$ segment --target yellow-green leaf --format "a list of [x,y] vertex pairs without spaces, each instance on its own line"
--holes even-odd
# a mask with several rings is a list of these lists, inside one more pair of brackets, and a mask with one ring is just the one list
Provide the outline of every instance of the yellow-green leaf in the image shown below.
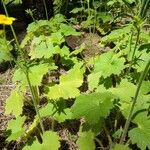
[[24,99],[23,94],[19,89],[17,86],[11,93],[11,95],[7,98],[6,103],[5,110],[5,114],[9,114],[11,113],[17,117],[21,114],[22,114],[23,101]]

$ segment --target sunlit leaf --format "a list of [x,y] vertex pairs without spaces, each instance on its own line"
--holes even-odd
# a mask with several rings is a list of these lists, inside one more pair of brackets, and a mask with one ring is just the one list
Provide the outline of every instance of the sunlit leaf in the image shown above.
[[17,86],[15,89],[11,91],[11,95],[7,98],[6,103],[5,110],[5,114],[9,114],[11,113],[17,117],[21,114],[22,114],[22,110],[24,99],[24,97],[22,91],[21,92]]
[[8,122],[7,130],[11,130],[11,135],[6,139],[9,141],[13,140],[17,140],[19,137],[23,136],[24,132],[25,134],[25,129],[22,127],[24,123],[25,119],[25,117],[18,116],[17,118]]
[[95,150],[94,135],[91,131],[87,131],[89,132],[80,132],[79,135],[79,139],[77,141],[77,145],[79,150]]
[[129,131],[129,135],[130,139],[131,140],[133,144],[137,144],[138,147],[142,150],[146,149],[146,148],[150,149],[150,121],[146,114],[145,113],[141,113],[139,114],[138,114],[134,121],[136,124],[137,122],[138,127],[134,128]]
[[[99,82],[99,78],[103,76],[104,78],[108,77],[113,74],[118,75],[122,72],[121,71],[125,68],[124,62],[125,64],[125,59],[121,57],[117,54],[116,54],[111,51],[108,52],[103,54],[96,58],[93,65],[94,65],[94,69],[92,73],[88,76],[89,87],[92,91],[92,89],[97,87]],[[94,78],[94,82],[93,80]]]
[[[53,70],[57,68],[53,65],[54,64],[50,65],[46,63],[45,64],[41,64],[32,66],[30,67],[28,73],[29,71],[29,78],[32,85],[33,86],[38,86],[40,85],[44,74],[45,74],[49,71],[47,70]],[[14,82],[17,81],[21,84],[24,85],[28,85],[27,79],[25,74],[21,69],[17,69],[19,70],[16,70],[14,74],[13,79]]]
[[109,92],[105,92],[103,93],[98,93],[86,94],[80,95],[80,96],[76,98],[74,105],[72,107],[73,118],[80,118],[84,117],[89,124],[96,124],[102,119],[100,118],[104,118],[109,115],[110,111],[113,107],[113,97]]
[[41,144],[37,141],[39,140],[34,141],[32,145],[30,146],[26,146],[22,149],[25,150],[34,150],[32,149],[41,150],[58,150],[60,146],[59,138],[56,132],[51,131],[48,131],[44,132],[42,137],[43,141],[43,143]]
[[70,70],[66,73],[68,74],[64,74],[60,76],[60,83],[55,85],[51,87],[49,87],[49,91],[47,95],[49,99],[57,99],[62,98],[66,99],[71,98],[76,98],[74,97],[79,96],[80,92],[78,88],[82,85],[83,79],[84,68],[82,68],[82,63],[78,63],[80,64],[76,64],[73,68],[73,69]]

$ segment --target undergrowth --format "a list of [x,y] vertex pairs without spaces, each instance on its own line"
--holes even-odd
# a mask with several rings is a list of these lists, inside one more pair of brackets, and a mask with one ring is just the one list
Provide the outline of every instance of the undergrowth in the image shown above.
[[[7,128],[7,143],[13,141],[24,142],[21,146],[23,150],[37,149],[38,150],[56,150],[61,149],[62,138],[58,133],[57,125],[63,124],[64,122],[79,121],[79,128],[74,139],[78,149],[83,150],[105,149],[124,150],[140,148],[141,150],[150,149],[150,122],[149,118],[150,108],[150,82],[149,80],[150,74],[149,70],[150,66],[150,34],[145,30],[146,20],[146,6],[148,9],[148,0],[141,3],[135,3],[134,11],[130,6],[135,0],[116,1],[114,0],[103,2],[95,1],[91,6],[91,2],[87,0],[81,3],[81,7],[73,9],[71,12],[76,16],[68,20],[62,14],[57,14],[49,20],[37,20],[29,24],[26,35],[19,45],[11,23],[10,25],[16,42],[15,47],[12,46],[12,41],[8,41],[4,30],[2,31],[0,41],[0,62],[7,61],[14,61],[16,65],[12,80],[16,85],[11,94],[6,101],[5,114],[11,114],[15,116],[15,119],[9,120]],[[81,37],[83,31],[87,31],[91,33],[98,33],[102,36],[100,44],[103,48],[107,48],[107,52],[88,58],[84,57],[83,53],[86,49],[84,43],[72,50],[67,44],[65,39],[69,36],[74,36]],[[28,115],[24,113],[24,108],[30,106],[35,110],[35,114]],[[45,121],[46,117],[50,119],[50,126],[47,130]],[[13,57],[12,49],[17,51],[17,57]],[[5,10],[8,18],[7,10],[4,3]],[[122,21],[123,18],[130,21]],[[139,8],[141,8],[140,14],[138,12]],[[105,9],[102,8],[105,3]],[[125,10],[129,12],[127,15]],[[5,21],[3,25],[5,29]],[[29,119],[32,115],[33,119]]]

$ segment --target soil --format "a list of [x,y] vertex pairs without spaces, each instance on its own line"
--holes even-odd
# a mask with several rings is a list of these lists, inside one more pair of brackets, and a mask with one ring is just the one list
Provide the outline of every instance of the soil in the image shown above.
[[8,98],[10,94],[12,89],[13,89],[15,85],[13,85],[11,81],[12,75],[12,71],[13,70],[9,69],[3,73],[0,74],[0,144],[1,142],[0,147],[0,149],[3,149],[4,148],[5,138],[6,138],[4,132],[5,134],[5,132],[7,125],[8,120],[12,119],[14,117],[11,115],[6,115],[4,114],[5,108],[6,99]]

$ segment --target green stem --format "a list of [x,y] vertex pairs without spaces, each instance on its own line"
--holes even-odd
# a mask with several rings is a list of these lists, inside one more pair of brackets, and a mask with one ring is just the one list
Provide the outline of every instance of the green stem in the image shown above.
[[128,119],[126,121],[124,129],[120,139],[120,143],[121,145],[124,141],[129,128],[130,123],[132,118],[132,116],[134,109],[138,96],[142,83],[146,76],[148,72],[150,65],[150,58],[145,68],[140,77],[139,82],[137,86],[137,89],[135,95],[133,99],[132,105],[129,113]]
[[[128,71],[128,73],[130,73],[131,67],[132,67],[135,55],[138,44],[140,35],[140,29],[137,27],[136,26],[137,30],[137,36],[136,41],[133,52],[130,64]],[[131,42],[130,44],[132,44]]]
[[42,121],[41,115],[40,115],[37,103],[36,99],[36,95],[33,87],[31,84],[30,77],[29,79],[29,74],[30,73],[26,72],[26,77],[31,93],[33,102],[35,109],[37,115],[39,119],[40,125],[41,128],[43,133],[44,133],[44,127]]
[[48,13],[46,4],[45,0],[43,0],[44,7],[46,16],[47,21],[48,19]]
[[94,26],[93,33],[95,33],[96,25],[97,17],[96,19],[97,12],[96,8],[94,11]]
[[[90,10],[90,2],[91,1],[87,0],[88,10],[88,17],[92,16],[91,15]],[[89,28],[89,33],[91,33],[91,25]]]

